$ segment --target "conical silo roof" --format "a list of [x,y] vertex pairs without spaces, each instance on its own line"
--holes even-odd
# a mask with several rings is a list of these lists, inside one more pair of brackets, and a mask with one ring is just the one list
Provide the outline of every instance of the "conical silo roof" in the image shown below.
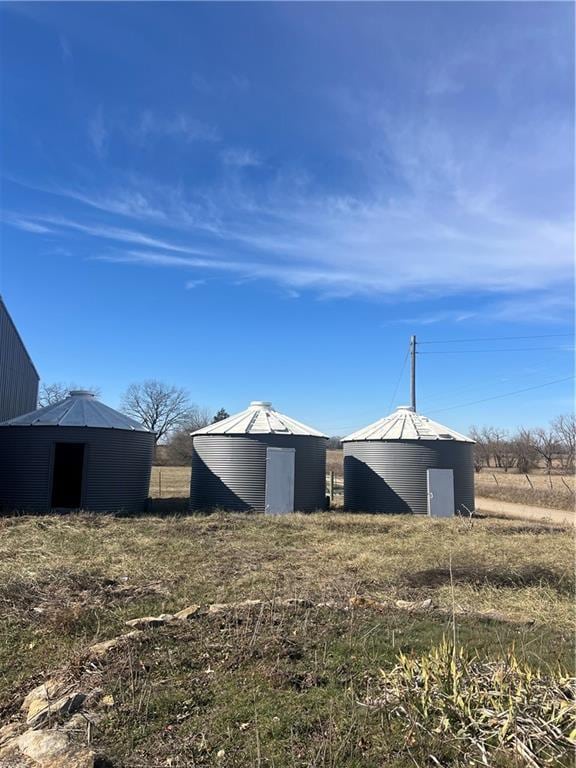
[[408,440],[450,440],[469,443],[474,443],[471,439],[443,425],[415,412],[410,406],[400,406],[391,414],[343,438],[341,442],[347,442],[367,440],[381,441]]
[[193,432],[192,435],[224,435],[277,434],[322,437],[328,437],[322,433],[291,418],[273,409],[271,402],[261,401],[252,401],[246,410]]
[[125,415],[107,406],[96,399],[93,393],[82,390],[75,390],[70,392],[69,397],[59,403],[50,405],[4,422],[1,426],[21,426],[40,427],[45,426],[102,428],[146,432],[151,432],[145,426]]

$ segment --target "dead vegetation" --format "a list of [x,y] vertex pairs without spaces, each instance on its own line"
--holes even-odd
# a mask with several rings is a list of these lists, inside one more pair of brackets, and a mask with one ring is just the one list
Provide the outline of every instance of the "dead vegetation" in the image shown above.
[[567,762],[576,742],[573,727],[576,716],[576,688],[574,679],[560,676],[555,678],[518,661],[512,648],[502,660],[493,662],[482,659],[450,644],[444,639],[440,645],[418,657],[400,653],[398,664],[391,670],[381,672],[379,678],[368,683],[368,692],[362,704],[370,708],[385,711],[388,718],[401,718],[415,732],[425,732],[429,738],[439,734],[459,744],[461,758],[473,764],[491,765],[494,754],[517,756],[531,766]]
[[38,623],[60,627],[79,617],[86,611],[113,607],[147,595],[164,593],[161,584],[151,582],[144,585],[128,584],[128,577],[123,577],[119,580],[106,577],[100,572],[88,569],[70,569],[72,570],[50,571],[38,576],[31,574],[23,576],[16,573],[9,575],[5,582],[0,583],[0,615]]
[[574,510],[575,500],[573,478],[569,476],[534,474],[527,476],[520,474],[483,472],[475,476],[476,495],[480,497],[494,498],[503,501],[530,506],[543,507],[564,510]]

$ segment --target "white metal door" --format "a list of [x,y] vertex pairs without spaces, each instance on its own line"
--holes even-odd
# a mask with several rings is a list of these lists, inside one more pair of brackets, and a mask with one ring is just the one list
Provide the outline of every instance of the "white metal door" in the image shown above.
[[454,517],[454,490],[453,469],[427,469],[427,476],[428,502],[428,515],[435,517]]
[[284,514],[294,511],[294,484],[295,448],[282,448],[268,447],[266,458],[266,474],[265,511],[269,514]]

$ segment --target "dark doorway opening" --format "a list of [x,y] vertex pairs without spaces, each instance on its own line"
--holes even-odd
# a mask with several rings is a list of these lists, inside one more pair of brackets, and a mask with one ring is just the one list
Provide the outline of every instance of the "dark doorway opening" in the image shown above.
[[81,443],[55,443],[51,508],[62,508],[79,509],[82,504],[82,492],[85,445]]

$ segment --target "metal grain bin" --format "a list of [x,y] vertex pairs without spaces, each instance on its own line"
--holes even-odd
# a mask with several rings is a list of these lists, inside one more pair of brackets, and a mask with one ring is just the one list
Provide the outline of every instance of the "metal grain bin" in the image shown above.
[[25,413],[35,408],[37,404],[39,377],[34,365],[8,312],[0,296],[0,422]]
[[[243,511],[251,510],[272,512],[311,511],[324,508],[326,503],[326,436],[274,410],[269,402],[253,401],[245,411],[199,430],[193,433],[191,488],[191,509],[220,508]],[[277,469],[283,462],[288,473],[283,473],[282,465],[278,476]]]
[[137,422],[99,402],[91,393],[74,390],[66,400],[0,424],[0,507],[5,511],[47,512],[53,509],[84,509],[89,511],[137,513],[146,509],[154,447],[154,434]]
[[474,491],[473,440],[414,412],[412,408],[404,406],[377,422],[342,439],[344,454],[344,506],[351,511],[428,514],[427,469],[452,469],[454,478],[454,499],[456,512],[466,513],[474,509]]

